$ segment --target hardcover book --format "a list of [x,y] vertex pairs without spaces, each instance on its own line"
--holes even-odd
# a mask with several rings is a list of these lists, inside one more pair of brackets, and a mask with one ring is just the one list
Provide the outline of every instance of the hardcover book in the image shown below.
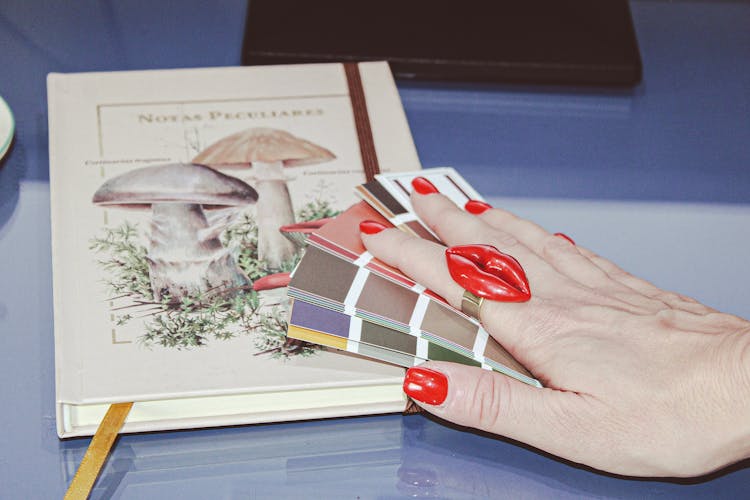
[[401,387],[404,368],[329,350],[285,336],[289,303],[286,293],[289,274],[304,252],[306,234],[357,201],[354,188],[379,173],[419,169],[419,162],[393,79],[385,62],[66,74],[48,75],[55,338],[57,425],[59,437],[93,435],[110,403],[135,402],[122,433],[403,411],[406,402]]

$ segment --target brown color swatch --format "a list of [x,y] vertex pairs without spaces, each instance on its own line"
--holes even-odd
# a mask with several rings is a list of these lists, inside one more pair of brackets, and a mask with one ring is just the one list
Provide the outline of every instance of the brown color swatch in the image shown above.
[[459,315],[454,311],[440,305],[431,300],[427,307],[424,318],[420,326],[421,330],[449,340],[461,346],[471,350],[473,347],[478,330],[478,326],[467,319]]
[[431,241],[441,244],[443,243],[434,236],[423,226],[421,222],[415,221],[410,221],[405,223],[405,224],[413,234],[426,240]]
[[314,290],[317,295],[343,303],[353,280],[359,268],[353,264],[315,247],[309,247],[303,259],[295,272],[290,284],[292,287],[303,290]]
[[357,309],[385,317],[402,324],[408,324],[417,301],[418,294],[391,281],[371,273],[364,286],[356,305]]
[[393,215],[407,213],[407,210],[377,181],[373,181],[367,183],[362,186],[365,190],[369,192],[372,197],[377,200]]
[[363,321],[360,337],[360,342],[364,343],[377,345],[386,348],[414,355],[416,354],[417,337],[402,333],[393,330],[371,322]]

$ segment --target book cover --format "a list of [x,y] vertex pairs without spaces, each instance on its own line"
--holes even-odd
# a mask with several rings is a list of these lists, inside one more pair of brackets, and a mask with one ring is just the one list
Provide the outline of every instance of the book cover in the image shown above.
[[356,63],[66,74],[48,75],[57,412],[59,436],[92,435],[110,403],[135,401],[122,432],[185,428],[400,411],[406,403],[401,388],[403,368],[326,350],[285,337],[288,302],[285,284],[304,249],[304,233],[357,201],[353,188],[378,173],[419,169],[419,162],[393,80],[386,63]]

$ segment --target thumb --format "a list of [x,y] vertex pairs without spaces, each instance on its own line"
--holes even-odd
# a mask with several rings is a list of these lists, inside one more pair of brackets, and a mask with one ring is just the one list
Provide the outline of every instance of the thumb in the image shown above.
[[404,383],[404,391],[428,412],[459,425],[475,428],[523,442],[565,458],[576,458],[578,445],[574,436],[581,427],[583,401],[576,394],[552,389],[533,387],[499,373],[475,367],[446,362],[428,362],[408,370]]

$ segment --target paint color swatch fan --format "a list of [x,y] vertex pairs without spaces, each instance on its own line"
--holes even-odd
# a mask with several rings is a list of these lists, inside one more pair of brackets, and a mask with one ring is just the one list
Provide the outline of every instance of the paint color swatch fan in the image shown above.
[[413,235],[439,242],[437,236],[418,219],[409,202],[412,178],[419,176],[426,177],[461,208],[469,199],[482,200],[481,196],[452,168],[440,168],[413,172],[376,175],[375,180],[357,187],[356,192],[364,201],[354,205],[308,237],[308,249],[293,273],[288,292],[293,301],[289,318],[288,337],[325,346],[406,367],[414,366],[428,360],[451,361],[498,371],[533,386],[540,386],[539,382],[473,319],[451,306],[441,297],[413,281],[398,270],[380,261],[367,252],[360,240],[359,222],[373,220],[389,226],[394,226]]

